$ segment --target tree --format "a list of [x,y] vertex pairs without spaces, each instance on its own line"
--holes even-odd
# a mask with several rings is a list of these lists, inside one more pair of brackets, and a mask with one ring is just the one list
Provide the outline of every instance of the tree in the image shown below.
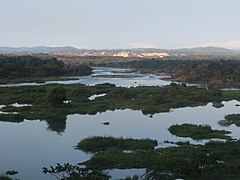
[[63,101],[67,100],[66,99],[66,92],[64,87],[58,86],[56,86],[51,89],[50,90],[47,95],[47,100],[50,105],[54,107],[59,107],[63,105],[64,103]]
[[43,167],[42,173],[46,174],[50,174],[54,177],[59,180],[108,180],[112,177],[102,170],[94,169],[90,169],[84,168],[79,165],[73,165],[68,163],[64,163],[64,165],[60,165],[58,162],[56,167],[50,166],[50,168]]

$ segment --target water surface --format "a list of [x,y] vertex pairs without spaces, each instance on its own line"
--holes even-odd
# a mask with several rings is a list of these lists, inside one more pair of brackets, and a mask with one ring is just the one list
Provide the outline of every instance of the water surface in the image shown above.
[[[79,83],[91,86],[98,84],[107,83],[115,84],[117,86],[126,87],[147,86],[162,86],[167,85],[171,83],[170,81],[163,80],[161,79],[167,76],[154,75],[137,73],[138,72],[129,72],[130,69],[108,68],[94,68],[93,73],[94,71],[94,74],[87,76],[75,76],[73,77],[78,79],[77,80],[57,81],[47,81],[44,83],[24,83],[4,84],[0,85],[0,87],[6,87],[23,86],[36,85],[55,84],[53,83],[62,84],[79,84]],[[124,77],[118,78],[116,77],[114,78],[109,76],[114,75],[116,76],[120,75],[124,75]],[[108,76],[110,77],[100,77],[102,76]]]
[[[168,130],[171,125],[176,124],[190,123],[197,124],[207,124],[211,125],[213,129],[226,130],[231,131],[230,135],[234,138],[240,138],[240,129],[234,125],[227,127],[221,127],[217,122],[223,119],[225,115],[233,113],[239,113],[240,107],[235,105],[240,103],[235,101],[223,102],[224,107],[218,109],[213,107],[211,102],[205,106],[180,108],[178,109],[171,109],[171,112],[155,114],[152,118],[148,116],[143,115],[141,111],[135,111],[128,109],[122,110],[108,111],[94,115],[83,115],[75,114],[67,116],[66,123],[64,118],[58,125],[51,124],[56,128],[64,128],[58,130],[52,131],[47,122],[36,120],[32,121],[26,120],[21,123],[0,122],[0,140],[1,144],[0,149],[0,173],[10,170],[16,170],[20,173],[16,177],[20,179],[49,180],[53,177],[41,173],[43,167],[55,166],[58,163],[69,163],[76,164],[80,162],[88,160],[92,154],[87,154],[79,150],[74,150],[74,147],[80,140],[90,136],[106,136],[140,138],[149,138],[158,140],[159,144],[157,148],[171,145],[162,143],[166,140],[175,142],[180,141],[189,141],[196,144],[202,144],[206,142],[205,140],[201,141],[195,141],[190,138],[181,138],[171,135]],[[172,83],[161,79],[165,76],[136,73],[131,72],[127,69],[105,68],[94,68],[95,75],[79,77],[79,80],[61,81],[49,81],[43,84],[59,83],[62,84],[75,84],[82,83],[90,86],[103,83],[111,83],[117,86],[129,87],[134,86],[163,86]],[[114,170],[110,172],[114,179],[123,178],[132,174],[143,174],[143,169],[138,170],[134,169],[132,170]],[[35,83],[20,83],[14,84],[0,85],[0,87],[9,86],[44,85]],[[107,77],[112,75],[123,76],[126,78]],[[109,121],[109,125],[102,124]],[[98,98],[99,95],[95,95],[93,98]],[[19,106],[19,104],[12,104],[15,106]],[[1,109],[5,105],[0,105]]]
[[[216,123],[226,115],[232,113],[239,113],[240,106],[234,106],[240,102],[235,101],[223,102],[224,107],[218,109],[213,107],[211,102],[205,106],[180,108],[171,110],[171,112],[155,114],[152,118],[148,116],[143,115],[141,111],[134,111],[129,109],[103,112],[93,115],[83,115],[75,114],[67,116],[66,130],[60,134],[48,130],[46,122],[37,120],[33,121],[26,120],[21,123],[0,122],[0,140],[1,144],[0,149],[0,169],[2,173],[8,170],[15,170],[19,171],[18,178],[23,179],[33,179],[37,180],[46,179],[53,179],[52,177],[41,173],[42,167],[54,166],[58,163],[65,163],[67,162],[75,164],[89,159],[91,155],[78,150],[74,150],[74,146],[82,139],[91,136],[106,136],[110,135],[116,137],[149,138],[159,140],[159,147],[165,147],[169,145],[162,143],[166,140],[177,142],[178,141],[189,141],[192,143],[203,143],[206,141],[195,141],[190,138],[181,138],[174,136],[169,133],[168,128],[173,124],[191,123],[196,124],[207,124],[211,125],[213,129],[224,129],[232,132],[230,135],[234,138],[240,138],[240,129],[234,125],[227,127],[222,127]],[[131,172],[134,173],[140,172],[136,170],[130,171],[115,170],[111,172],[114,179],[122,177]],[[109,122],[109,125],[103,125],[104,122]]]

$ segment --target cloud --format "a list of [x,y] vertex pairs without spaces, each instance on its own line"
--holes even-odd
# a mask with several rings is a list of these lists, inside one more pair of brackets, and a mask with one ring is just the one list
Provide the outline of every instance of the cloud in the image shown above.
[[201,44],[200,46],[206,47],[207,46],[221,47],[225,48],[234,49],[240,49],[240,39],[239,41],[237,40],[234,40],[230,41],[222,41],[210,42]]

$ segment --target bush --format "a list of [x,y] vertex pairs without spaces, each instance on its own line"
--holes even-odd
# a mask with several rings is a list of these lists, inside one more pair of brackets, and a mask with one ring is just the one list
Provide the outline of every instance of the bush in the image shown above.
[[53,88],[48,92],[47,96],[47,100],[50,105],[55,107],[59,107],[63,105],[64,103],[62,102],[66,100],[66,93],[65,88],[60,86],[57,86]]

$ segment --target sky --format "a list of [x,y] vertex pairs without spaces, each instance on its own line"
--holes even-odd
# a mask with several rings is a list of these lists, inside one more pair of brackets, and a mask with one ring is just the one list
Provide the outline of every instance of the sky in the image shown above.
[[234,49],[240,49],[240,25],[239,21],[240,15],[240,0],[0,0],[0,46],[21,47],[44,46],[73,46],[78,48],[97,49],[136,48],[163,48],[170,49],[190,47],[209,46],[216,46]]

